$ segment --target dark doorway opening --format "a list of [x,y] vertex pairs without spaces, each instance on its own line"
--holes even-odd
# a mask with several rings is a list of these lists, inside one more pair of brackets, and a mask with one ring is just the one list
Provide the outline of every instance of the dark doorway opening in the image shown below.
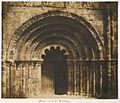
[[[58,45],[56,48],[52,46],[51,45],[50,50],[48,49],[45,50],[45,56],[44,54],[41,56],[44,60],[42,64],[42,75],[52,81],[53,84],[52,84],[48,82],[47,83],[47,84],[44,82],[46,81],[41,82],[43,83],[43,84],[43,88],[46,89],[51,90],[49,89],[53,89],[50,87],[53,87],[54,90],[53,90],[55,94],[60,95],[66,94],[68,89],[68,72],[67,59],[67,55],[65,55],[66,52],[63,48],[62,51]],[[45,88],[46,84],[48,86],[46,87]],[[51,85],[52,85],[54,86],[50,86]]]

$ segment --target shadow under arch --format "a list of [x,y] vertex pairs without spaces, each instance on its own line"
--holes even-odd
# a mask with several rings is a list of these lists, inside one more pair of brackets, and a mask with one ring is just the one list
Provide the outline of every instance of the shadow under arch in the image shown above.
[[[75,94],[76,92],[81,93],[80,89],[76,90],[76,89],[81,87],[84,88],[84,87],[87,88],[86,82],[87,84],[87,78],[85,72],[86,74],[88,66],[87,64],[88,60],[96,59],[100,59],[101,53],[105,53],[100,51],[104,50],[104,48],[102,45],[102,44],[101,40],[93,27],[86,21],[83,18],[73,14],[67,12],[59,11],[53,11],[38,15],[34,17],[24,24],[23,25],[16,33],[17,37],[16,38],[16,44],[19,44],[17,48],[18,52],[18,54],[23,53],[24,50],[25,52],[25,47],[27,51],[28,51],[27,54],[30,55],[36,50],[38,50],[40,46],[41,47],[43,41],[46,45],[48,40],[50,43],[50,38],[54,39],[53,38],[53,37],[59,41],[59,40],[63,42],[65,44],[69,44],[66,46],[72,47],[72,45],[75,47],[71,48],[68,48],[73,50],[75,55],[73,56],[74,62],[72,59],[73,65],[75,67],[69,67],[72,68],[72,72],[74,72],[74,70],[79,71],[79,75],[81,72],[81,71],[85,71],[84,76],[85,80],[84,80],[80,78],[83,78],[79,76],[79,81],[77,81],[77,78],[78,74],[76,73],[71,73],[70,92],[71,93]],[[48,90],[45,90],[47,87],[45,87],[45,85],[48,86],[49,89],[51,92],[55,93],[55,89],[57,90],[53,84],[53,77],[52,73],[50,74],[45,74],[48,72],[53,72],[54,74],[54,70],[52,69],[50,69],[51,71],[42,71],[44,75],[46,81],[43,81],[42,85],[43,83],[44,85],[42,86],[44,89],[46,93]],[[98,79],[98,75],[100,74],[99,70],[99,66],[98,68],[93,66],[91,66],[91,68],[96,69],[93,73],[95,72],[95,77]],[[47,68],[49,69],[49,66],[48,65],[44,66],[44,64],[47,61],[51,61],[49,59],[45,59],[47,55],[43,55],[44,61],[42,65],[42,68]],[[57,64],[53,57],[55,56],[52,57],[54,62],[49,62],[50,66],[51,66],[52,63]],[[78,85],[81,79],[83,84],[79,87],[78,86]],[[82,92],[87,94],[87,89],[86,89],[82,91]],[[82,63],[80,59],[80,58],[82,54],[83,56]],[[98,83],[96,81],[95,84],[99,86],[99,81],[97,79]],[[28,48],[26,47],[24,45],[27,44],[31,44],[27,46],[30,48]],[[49,82],[49,85],[48,85],[43,82]],[[83,66],[85,66],[80,69],[81,64]],[[32,58],[27,58],[32,60],[34,59]],[[99,88],[95,90],[96,92],[97,90],[98,92]],[[84,49],[80,50],[82,46],[83,48]],[[51,44],[52,46],[55,42],[56,44],[56,41],[52,44]],[[23,48],[23,52],[21,48],[21,46]],[[95,55],[93,59],[93,54]],[[89,56],[91,58],[86,58]],[[61,94],[60,92],[56,94]],[[54,68],[56,67],[52,67],[50,68]],[[67,90],[64,88],[65,89],[64,92]],[[64,39],[61,39],[59,38],[63,38]],[[20,55],[16,56],[19,57],[19,56]],[[23,56],[22,60],[24,58]],[[90,75],[93,76],[93,74]],[[99,49],[101,48],[102,50]],[[86,69],[84,70],[81,69]],[[55,27],[56,25],[56,29]],[[84,52],[85,50],[85,54]]]
[[[60,18],[63,17],[67,18],[66,20],[69,19],[74,21],[70,22],[69,20],[69,22],[74,24],[75,25],[81,25],[82,27],[81,27],[80,26],[79,29],[81,28],[81,30],[83,33],[82,29],[83,30],[82,28],[83,27],[86,27],[85,28],[84,32],[86,30],[90,32],[89,35],[83,36],[86,37],[94,38],[94,41],[96,42],[92,43],[92,44],[96,44],[98,48],[100,51],[100,53],[104,53],[102,55],[106,54],[104,52],[104,48],[100,37],[96,31],[92,26],[90,23],[89,23],[83,18],[74,14],[68,12],[58,11],[48,11],[48,12],[38,15],[32,18],[25,23],[17,30],[16,30],[15,34],[18,35],[14,38],[16,38],[16,42],[21,45],[22,44],[25,45],[24,42],[25,42],[27,38],[26,36],[30,37],[31,32],[35,31],[34,30],[36,31],[35,27],[36,29],[36,25],[38,29],[38,26],[42,27],[47,22],[53,23],[52,25],[54,24],[53,21],[55,20],[49,21],[47,21],[44,23],[43,19],[47,20],[47,19],[51,17],[51,18],[54,17],[59,16]],[[18,48],[18,53],[20,50],[21,46],[19,47],[17,44]],[[64,23],[67,23],[65,22],[64,21],[64,20],[65,19],[60,19],[63,20],[63,24]],[[78,28],[78,27],[76,26],[77,30]],[[86,41],[88,41],[87,39]],[[89,43],[91,44],[91,42]],[[89,40],[90,42],[90,39]],[[103,50],[100,50],[101,49]]]
[[49,51],[49,49],[47,49],[45,50],[45,54],[43,54],[42,53],[41,58],[45,60],[43,61],[42,66],[42,68],[41,66],[42,70],[41,72],[42,76],[42,90],[44,94],[47,94],[52,93],[58,95],[59,95],[67,94],[68,86],[68,72],[67,59],[67,55],[65,55],[66,51],[64,49],[60,50],[61,49],[58,45],[56,48],[53,46],[51,46]]

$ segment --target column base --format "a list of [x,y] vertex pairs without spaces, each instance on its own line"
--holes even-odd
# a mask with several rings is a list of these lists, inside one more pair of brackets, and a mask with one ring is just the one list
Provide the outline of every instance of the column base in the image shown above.
[[67,95],[71,95],[71,92],[67,92]]
[[78,92],[74,92],[74,95],[79,95],[79,93]]

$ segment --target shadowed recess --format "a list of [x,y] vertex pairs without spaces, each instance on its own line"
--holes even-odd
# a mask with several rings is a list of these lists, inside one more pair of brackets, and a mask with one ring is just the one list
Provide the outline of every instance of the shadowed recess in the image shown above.
[[[43,61],[42,66],[42,76],[43,74],[42,83],[42,88],[45,93],[46,93],[46,88],[48,88],[48,91],[51,91],[58,95],[66,94],[67,93],[68,85],[68,72],[67,68],[68,69],[67,63],[66,59],[67,61],[67,55],[65,55],[66,51],[64,49],[60,50],[62,49],[58,46],[56,48],[53,46],[51,46],[49,51],[49,49],[47,49],[43,52],[45,52],[45,54],[43,54],[42,53],[41,58],[45,60]],[[47,77],[49,79],[47,79],[43,77]],[[46,82],[47,80],[47,84]]]

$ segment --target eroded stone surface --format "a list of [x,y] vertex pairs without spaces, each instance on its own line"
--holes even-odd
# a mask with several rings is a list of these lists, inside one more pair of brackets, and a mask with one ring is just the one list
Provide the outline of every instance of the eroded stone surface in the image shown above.
[[[3,50],[2,59],[3,63],[2,76],[2,97],[24,97],[29,98],[36,97],[40,97],[41,91],[41,78],[42,80],[41,71],[41,65],[43,61],[41,57],[45,49],[50,49],[50,46],[59,46],[67,51],[68,59],[67,58],[68,64],[68,95],[77,95],[94,97],[101,98],[117,98],[117,42],[118,44],[117,37],[118,33],[117,22],[117,3],[115,2],[108,3],[74,2],[2,2],[3,12],[3,40],[2,45],[3,43]],[[48,17],[52,17],[55,16],[62,16],[71,19],[71,21],[67,22],[61,19],[61,21],[56,21],[56,26],[53,26],[52,22],[49,22],[49,20],[46,20],[45,24],[50,23],[52,24],[51,28],[49,27],[44,30],[44,28],[36,34],[30,37],[30,34],[37,29],[34,24],[38,21]],[[50,35],[45,34],[44,33],[45,37],[35,36],[41,32],[41,33],[48,30],[48,34],[50,30],[57,28],[55,32],[50,32],[54,39],[42,40]],[[49,87],[51,80],[49,81],[47,87]],[[60,23],[65,24],[59,27]],[[32,30],[29,27],[34,25]],[[75,25],[80,23],[80,27]],[[41,24],[37,26],[41,29]],[[26,36],[21,36],[23,32]],[[28,28],[28,32],[24,32]],[[66,95],[62,97],[68,98]],[[53,21],[56,19],[50,19]],[[68,24],[68,26],[63,26]],[[87,31],[89,29],[90,33]],[[64,33],[69,33],[67,35]],[[106,87],[106,82],[108,84]],[[28,36],[29,38],[27,42]],[[54,82],[53,78],[52,82]],[[49,90],[49,88],[45,88]]]

